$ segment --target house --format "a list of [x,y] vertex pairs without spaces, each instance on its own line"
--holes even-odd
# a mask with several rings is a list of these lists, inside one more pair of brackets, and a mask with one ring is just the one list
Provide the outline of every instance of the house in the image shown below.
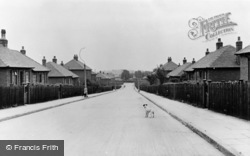
[[97,83],[101,86],[109,86],[111,81],[111,78],[105,74],[106,73],[99,71],[101,72],[97,73],[96,77]]
[[241,40],[240,42],[240,37],[238,37],[238,41],[236,43],[236,48],[237,46],[236,50],[236,52],[237,50],[236,55],[240,64],[240,79],[246,81],[250,81],[250,45],[246,46],[243,50],[242,47],[243,44]]
[[7,86],[28,84],[47,84],[48,80],[48,74],[50,70],[27,56],[26,51],[23,46],[21,51],[13,50],[8,48],[8,40],[4,37],[6,36],[6,32],[5,30],[1,30],[0,49],[0,85],[3,86]]
[[91,72],[91,80],[92,82],[96,82],[96,76],[98,74],[92,71]]
[[187,62],[186,58],[184,57],[183,61],[183,65],[181,65],[179,66],[168,74],[167,75],[167,79],[168,77],[169,81],[174,82],[179,82],[184,81],[188,79],[187,76],[187,74],[183,71],[190,66],[195,63],[195,62],[194,58],[192,62]]
[[74,55],[73,59],[66,63],[64,66],[66,68],[72,72],[79,76],[79,81],[80,85],[83,85],[85,81],[85,66],[86,68],[86,75],[87,81],[92,81],[91,77],[92,69],[80,61],[78,59],[78,55]]
[[236,48],[230,45],[224,46],[223,45],[223,41],[222,43],[220,38],[219,38],[217,43],[216,44],[216,50],[213,52],[209,52],[209,49],[206,50],[205,56],[192,65],[183,71],[187,72],[188,76],[188,80],[193,81],[203,81],[204,79],[214,81],[230,81],[239,80],[240,78],[240,67],[236,60],[237,60],[235,55],[236,49]]
[[168,57],[168,62],[161,66],[162,70],[163,68],[164,74],[167,78],[167,76],[171,71],[172,71],[178,67],[178,65],[177,64],[173,62],[171,57]]
[[58,84],[67,85],[78,85],[79,83],[79,77],[75,74],[64,67],[64,66],[57,64],[57,60],[55,56],[54,57],[52,60],[52,62],[46,62],[45,56],[42,61],[44,66],[45,66],[50,69],[50,72],[48,74],[48,82],[49,84],[53,84],[60,85]]

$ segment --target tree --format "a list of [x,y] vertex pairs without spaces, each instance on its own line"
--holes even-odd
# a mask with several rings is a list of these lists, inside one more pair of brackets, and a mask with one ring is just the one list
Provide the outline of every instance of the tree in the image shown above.
[[151,74],[147,76],[147,80],[149,81],[150,85],[152,85],[156,83],[157,81],[157,76],[155,74]]
[[160,84],[163,84],[164,83],[166,78],[165,77],[165,73],[162,67],[162,65],[159,67],[157,67],[155,73],[156,71],[156,75],[159,80],[160,80]]
[[139,70],[140,71],[135,71],[135,77],[138,78],[143,78],[143,73]]
[[130,78],[130,74],[128,70],[123,70],[122,75],[121,73],[121,78],[124,80],[128,80]]

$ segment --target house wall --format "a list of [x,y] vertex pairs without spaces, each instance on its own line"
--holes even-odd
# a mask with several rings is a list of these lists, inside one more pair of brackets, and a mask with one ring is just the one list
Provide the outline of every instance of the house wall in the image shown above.
[[51,84],[64,84],[65,82],[64,78],[57,78],[49,77],[48,81],[50,85]]
[[221,69],[215,68],[217,69],[207,69],[197,70],[196,68],[195,72],[188,72],[188,80],[191,81],[202,82],[204,79],[214,81],[233,81],[237,80],[236,81],[240,80],[240,69],[238,68]]
[[249,80],[248,75],[249,75],[248,70],[249,72],[248,65],[248,57],[242,56],[240,56],[240,79],[246,81],[248,81]]
[[47,84],[48,82],[48,72],[34,72],[34,70],[31,74],[31,79],[30,83],[35,84]]
[[240,69],[238,68],[233,69],[235,68],[231,69],[217,69],[213,70],[213,69],[208,70],[209,76],[208,74],[208,79],[212,80],[213,81],[220,81],[224,80],[225,81],[236,81],[240,80]]
[[92,82],[96,82],[96,74],[91,74],[91,80]]
[[[71,72],[72,72],[79,76],[80,84],[81,85],[85,84],[84,83],[85,77],[84,70],[71,70]],[[86,75],[87,79],[91,81],[91,70],[86,70]]]
[[31,69],[27,69],[13,68],[3,68],[1,69],[0,70],[0,86],[4,86],[17,85],[23,85],[25,83],[30,83],[32,79],[31,78]]
[[8,86],[7,81],[7,70],[5,69],[0,69],[0,86]]

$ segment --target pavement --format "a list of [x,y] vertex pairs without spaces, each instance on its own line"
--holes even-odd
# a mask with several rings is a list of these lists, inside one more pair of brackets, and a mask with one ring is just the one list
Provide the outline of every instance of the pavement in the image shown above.
[[15,118],[31,114],[49,109],[58,107],[72,103],[92,98],[110,93],[114,92],[114,89],[113,91],[109,91],[100,93],[90,94],[89,93],[88,98],[84,98],[83,96],[79,96],[68,98],[59,99],[46,102],[44,102],[33,104],[26,104],[22,106],[6,108],[7,109],[1,109],[0,112],[0,122],[1,122]]
[[214,112],[210,110],[206,109],[198,108],[188,104],[177,101],[171,100],[164,97],[142,91],[140,91],[140,94],[145,97],[150,101],[162,109],[191,130],[196,133],[209,142],[217,148],[226,155],[245,156],[250,156],[250,147],[249,149],[250,141],[250,121],[248,121],[234,117]]

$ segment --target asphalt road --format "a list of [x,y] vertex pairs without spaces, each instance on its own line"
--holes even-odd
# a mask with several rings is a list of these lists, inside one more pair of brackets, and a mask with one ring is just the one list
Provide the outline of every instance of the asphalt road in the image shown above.
[[[51,109],[2,122],[0,122],[0,140],[64,140],[65,156],[100,156],[104,155],[113,156],[216,156],[223,155],[218,150],[163,111],[156,107],[140,95],[133,89],[133,85],[129,84],[126,87],[115,92],[97,97]],[[145,118],[145,112],[142,105],[147,102],[155,111],[155,118]]]

